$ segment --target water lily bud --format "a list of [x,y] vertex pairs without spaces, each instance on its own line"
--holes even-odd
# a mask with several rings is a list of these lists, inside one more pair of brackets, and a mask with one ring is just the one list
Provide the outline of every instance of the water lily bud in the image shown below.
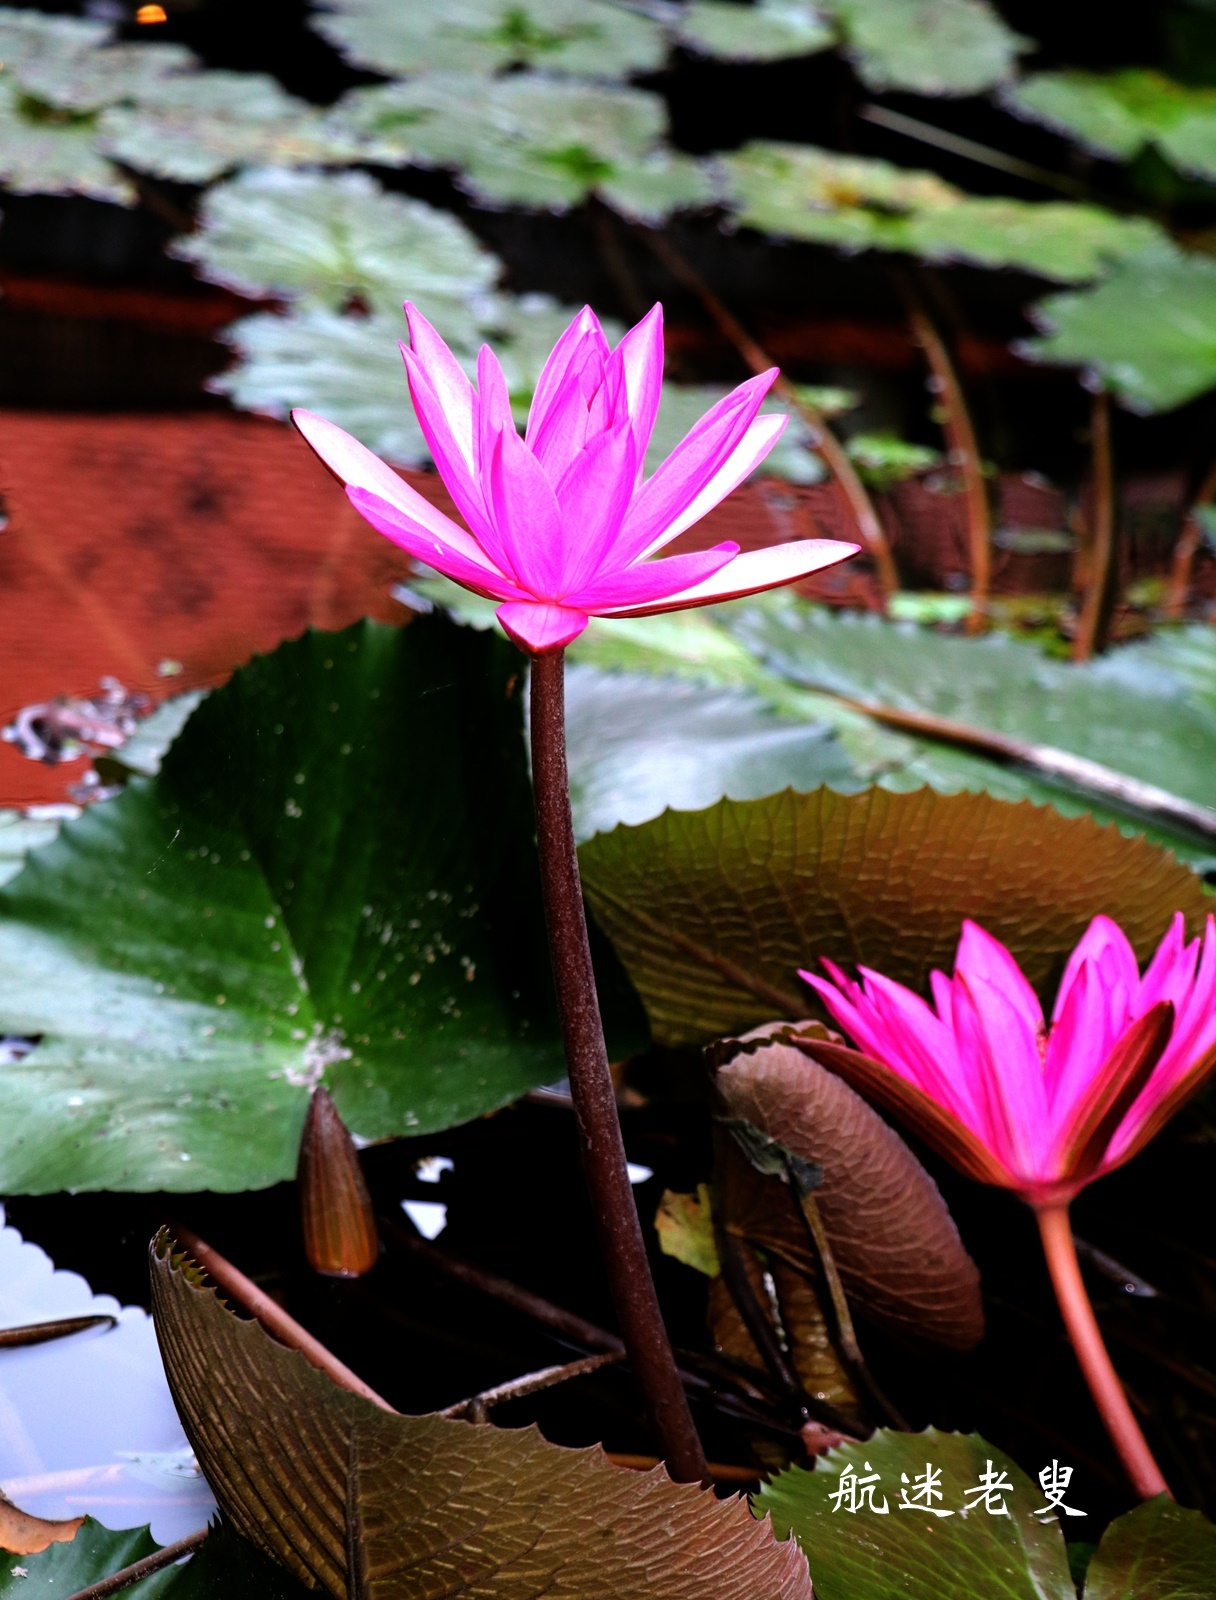
[[305,1249],[311,1267],[320,1274],[345,1278],[359,1277],[370,1271],[379,1257],[379,1242],[370,1195],[363,1175],[357,1149],[326,1088],[315,1088],[302,1134],[297,1175]]

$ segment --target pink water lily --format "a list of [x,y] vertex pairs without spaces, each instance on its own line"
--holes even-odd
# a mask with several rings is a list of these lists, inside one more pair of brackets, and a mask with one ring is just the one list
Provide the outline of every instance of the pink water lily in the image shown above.
[[630,617],[723,601],[794,581],[854,554],[858,546],[830,540],[802,540],[741,554],[736,543],[658,560],[652,558],[735,489],[764,459],[786,425],[786,417],[758,415],[777,369],[747,381],[711,409],[648,479],[642,468],[659,407],[663,365],[662,309],[658,305],[611,350],[594,312],[585,307],[560,337],[538,378],[523,439],[514,427],[503,369],[488,346],[478,355],[476,387],[429,322],[407,302],[410,346],[401,345],[416,415],[437,469],[466,527],[449,519],[349,434],[310,412],[296,409],[292,418],[309,444],[344,485],[352,504],[369,523],[415,558],[476,593],[501,602],[496,613],[506,633],[532,655],[561,650],[584,630],[591,616]]
[[1035,993],[1006,947],[973,922],[964,922],[953,977],[932,973],[933,1005],[879,973],[862,967],[860,984],[824,960],[830,980],[802,973],[861,1052],[822,1045],[836,1067],[915,1122],[920,1132],[972,1177],[1013,1189],[1033,1204],[1072,1197],[1083,1185],[1132,1158],[1216,1067],[1216,925],[1209,916],[1202,939],[1186,940],[1184,918],[1178,913],[1142,976],[1127,935],[1105,915],[1095,918],[1068,960],[1048,1027]]

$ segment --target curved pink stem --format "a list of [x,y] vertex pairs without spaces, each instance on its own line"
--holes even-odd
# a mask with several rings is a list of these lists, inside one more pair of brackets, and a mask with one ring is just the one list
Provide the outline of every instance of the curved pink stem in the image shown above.
[[1035,1210],[1047,1265],[1068,1335],[1105,1427],[1136,1492],[1144,1499],[1171,1492],[1132,1412],[1123,1387],[1111,1361],[1084,1284],[1073,1239],[1067,1202],[1038,1205]]

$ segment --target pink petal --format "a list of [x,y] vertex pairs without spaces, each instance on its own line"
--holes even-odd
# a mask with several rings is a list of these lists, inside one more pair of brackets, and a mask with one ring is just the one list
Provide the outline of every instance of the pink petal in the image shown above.
[[1003,992],[1016,1009],[1022,1012],[1032,1030],[1042,1029],[1044,1022],[1042,1009],[1037,995],[1025,977],[1013,956],[1003,944],[976,923],[964,919],[955,964],[955,974],[976,975]]
[[620,556],[623,564],[653,544],[657,536],[675,522],[719,470],[746,433],[777,373],[776,368],[743,384],[712,407],[639,490],[626,523]]
[[560,591],[563,539],[562,521],[555,493],[538,462],[509,423],[503,426],[493,444],[485,475],[489,509],[516,580],[534,598],[547,601],[556,598]]
[[[1184,1076],[1216,1043],[1216,923],[1209,914],[1200,948],[1198,964],[1180,1002],[1175,999],[1176,1021],[1172,1036],[1152,1076],[1122,1122],[1108,1149],[1108,1161],[1115,1159],[1132,1139],[1145,1119]],[[1167,994],[1158,998],[1174,998]]]
[[969,981],[960,974],[955,979],[953,1006],[954,1028],[960,1060],[965,1063],[969,1086],[986,1128],[982,1136],[992,1153],[1021,1179],[1045,1179],[1051,1176],[1049,1165],[1051,1150],[1050,1130],[1036,1043],[1026,1032],[1023,1018],[997,990],[978,979]]
[[[756,418],[740,442],[710,479],[674,520],[649,539],[642,554],[650,557],[707,514],[751,474],[772,448],[785,429],[789,420],[786,416],[773,415]],[[643,531],[640,527],[637,531],[639,537]]]
[[663,601],[647,605],[604,608],[600,614],[625,616],[653,614],[737,598],[796,581],[816,571],[848,558],[857,552],[859,546],[831,540],[802,540],[741,553],[721,572]]
[[[1060,984],[1052,1017],[1053,1022],[1059,1016],[1066,1000],[1069,986],[1085,961],[1092,960],[1105,972],[1113,961],[1122,976],[1129,996],[1139,984],[1139,972],[1134,953],[1123,931],[1108,917],[1100,915],[1093,919],[1069,958]],[[1118,1022],[1117,1032],[1122,1033],[1125,1019]]]
[[651,437],[660,403],[664,363],[663,308],[657,303],[643,319],[623,336],[615,353],[621,357],[632,429],[636,447],[639,472]]
[[593,614],[619,614],[622,608],[649,605],[666,599],[712,576],[732,561],[738,553],[738,544],[725,542],[711,550],[690,553],[654,562],[640,564],[617,573],[597,577],[580,590],[568,592],[566,599]]
[[470,561],[490,569],[490,564],[475,540],[410,486],[390,467],[342,429],[309,411],[297,408],[292,413],[292,421],[306,441],[333,474],[349,488],[359,488],[387,502],[434,540],[451,547]]
[[353,506],[374,528],[415,558],[426,563],[461,585],[490,598],[511,599],[521,597],[524,592],[487,564],[479,551],[477,560],[473,560],[444,540],[437,539],[430,530],[378,496],[360,488],[350,486],[346,492]]
[[1059,1142],[1066,1143],[1071,1135],[1072,1114],[1102,1070],[1115,1041],[1112,1037],[1099,975],[1091,962],[1086,962],[1079,970],[1069,988],[1065,1004],[1049,1035],[1044,1066],[1046,1083]]
[[404,306],[413,353],[435,396],[454,443],[470,473],[475,469],[475,426],[477,399],[468,377],[449,348],[429,322],[413,304],[407,301]]
[[478,404],[478,464],[483,474],[503,429],[516,433],[505,375],[497,358],[488,345],[483,345],[479,350],[477,362]]
[[497,609],[496,615],[505,632],[521,649],[531,654],[540,654],[562,649],[582,633],[590,620],[586,614],[565,606],[540,602],[507,603]]
[[464,446],[452,429],[445,406],[432,386],[417,356],[408,346],[401,344],[400,349],[405,366],[411,398],[419,425],[436,468],[458,511],[468,524],[476,539],[484,545],[492,560],[502,562],[502,554],[488,517],[479,480],[474,466],[470,465]]
[[586,445],[588,439],[589,419],[587,395],[584,391],[584,379],[593,376],[597,387],[602,377],[602,363],[597,366],[594,374],[589,376],[587,368],[594,361],[599,362],[598,355],[592,352],[585,355],[586,365],[573,367],[562,386],[554,395],[542,423],[527,442],[550,480],[556,485]]
[[900,1052],[908,1070],[907,1074],[928,1094],[983,1138],[984,1124],[976,1104],[965,1062],[960,1058],[953,1032],[945,1027],[922,998],[900,984],[868,968],[859,968],[865,979],[867,999],[877,1019],[890,1038],[889,1048]]
[[565,533],[561,580],[561,591],[569,595],[594,579],[603,564],[604,554],[614,543],[631,497],[636,476],[635,441],[628,424],[599,435],[577,454],[555,490]]
[[537,380],[530,408],[525,438],[527,443],[535,449],[537,436],[544,429],[549,412],[559,393],[565,388],[571,367],[581,368],[590,353],[597,354],[601,365],[610,352],[598,319],[589,306],[584,306],[560,337],[546,360]]
[[1172,919],[1170,926],[1160,943],[1141,980],[1135,1004],[1138,1012],[1143,1013],[1159,1000],[1170,999],[1178,1012],[1194,980],[1198,941],[1186,942],[1184,915],[1178,911]]
[[938,970],[933,970],[930,975],[930,983],[935,1005],[939,1016],[946,1027],[952,1028],[952,1013],[953,985],[951,979]]

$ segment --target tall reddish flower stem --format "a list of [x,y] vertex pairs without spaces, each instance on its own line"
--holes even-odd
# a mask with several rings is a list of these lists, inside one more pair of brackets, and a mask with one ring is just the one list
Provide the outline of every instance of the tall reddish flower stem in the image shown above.
[[558,1006],[581,1153],[609,1283],[628,1356],[643,1392],[671,1476],[681,1481],[709,1482],[706,1458],[693,1421],[660,1310],[628,1172],[592,968],[569,798],[564,717],[564,652],[556,651],[532,658],[530,721],[533,780],[543,894]]
[[1109,1356],[1084,1284],[1073,1240],[1067,1202],[1059,1202],[1035,1207],[1046,1260],[1061,1313],[1080,1365],[1103,1422],[1135,1490],[1145,1499],[1171,1492],[1133,1414],[1125,1392]]

